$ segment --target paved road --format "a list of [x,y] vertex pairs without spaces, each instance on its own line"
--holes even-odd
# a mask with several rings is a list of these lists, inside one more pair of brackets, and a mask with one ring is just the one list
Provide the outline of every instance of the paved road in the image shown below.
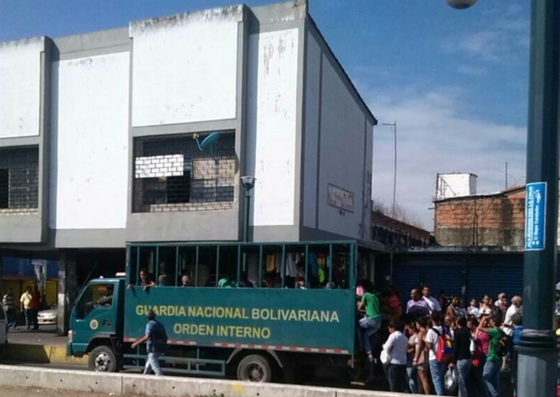
[[68,338],[65,336],[58,336],[56,333],[56,326],[52,325],[46,325],[48,326],[43,326],[38,330],[26,330],[25,326],[21,326],[16,329],[10,329],[8,335],[8,342],[11,343],[32,344],[41,345],[63,345],[67,343]]

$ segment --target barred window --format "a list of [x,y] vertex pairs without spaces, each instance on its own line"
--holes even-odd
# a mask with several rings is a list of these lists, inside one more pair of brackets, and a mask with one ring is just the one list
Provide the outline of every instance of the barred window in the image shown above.
[[[145,137],[134,139],[134,177],[133,212],[161,212],[217,210],[230,209],[234,200],[234,185],[237,163],[235,151],[235,133],[223,131],[213,145],[201,149],[192,135]],[[201,134],[200,142],[209,134]]]
[[11,213],[36,213],[38,208],[38,177],[39,173],[38,160],[38,146],[32,146],[32,147],[0,148],[0,214]]

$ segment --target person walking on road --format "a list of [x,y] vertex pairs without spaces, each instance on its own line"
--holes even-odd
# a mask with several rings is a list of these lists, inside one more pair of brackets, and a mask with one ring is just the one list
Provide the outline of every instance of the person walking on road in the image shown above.
[[34,285],[32,289],[31,295],[32,297],[30,305],[30,307],[32,311],[32,317],[33,329],[35,330],[39,329],[38,320],[38,313],[41,308],[41,293],[40,293],[37,285]]
[[11,329],[16,327],[16,316],[15,299],[13,295],[12,289],[8,289],[6,293],[3,297],[2,302],[3,307],[6,312],[7,319],[8,325]]
[[148,357],[145,366],[144,374],[148,374],[152,369],[156,376],[161,376],[162,372],[159,361],[160,355],[165,353],[166,346],[168,337],[164,325],[160,322],[156,320],[156,315],[154,311],[150,309],[147,313],[148,324],[146,325],[145,336],[135,342],[131,346],[133,349],[142,343],[147,342],[147,349]]
[[20,306],[21,310],[25,315],[26,329],[30,329],[33,322],[33,315],[31,306],[32,296],[32,287],[28,286],[25,291],[20,298]]

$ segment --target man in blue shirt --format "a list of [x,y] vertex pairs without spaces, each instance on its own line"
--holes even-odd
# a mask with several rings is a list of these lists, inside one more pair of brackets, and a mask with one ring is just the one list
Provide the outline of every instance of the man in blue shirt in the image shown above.
[[162,376],[161,366],[160,368],[159,358],[161,354],[165,353],[165,350],[167,342],[167,334],[164,325],[156,320],[156,315],[154,311],[150,309],[147,313],[148,324],[146,325],[145,336],[135,342],[131,346],[133,349],[142,343],[147,342],[147,349],[148,357],[145,366],[144,374],[148,374],[151,368],[157,376]]

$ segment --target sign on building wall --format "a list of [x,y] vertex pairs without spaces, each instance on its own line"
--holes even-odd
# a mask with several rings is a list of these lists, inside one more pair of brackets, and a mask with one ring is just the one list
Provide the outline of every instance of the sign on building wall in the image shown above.
[[547,182],[534,182],[526,185],[526,202],[525,237],[525,250],[543,250],[545,247],[546,211],[546,200]]
[[345,211],[354,212],[354,193],[340,188],[330,184],[328,184],[327,204]]

